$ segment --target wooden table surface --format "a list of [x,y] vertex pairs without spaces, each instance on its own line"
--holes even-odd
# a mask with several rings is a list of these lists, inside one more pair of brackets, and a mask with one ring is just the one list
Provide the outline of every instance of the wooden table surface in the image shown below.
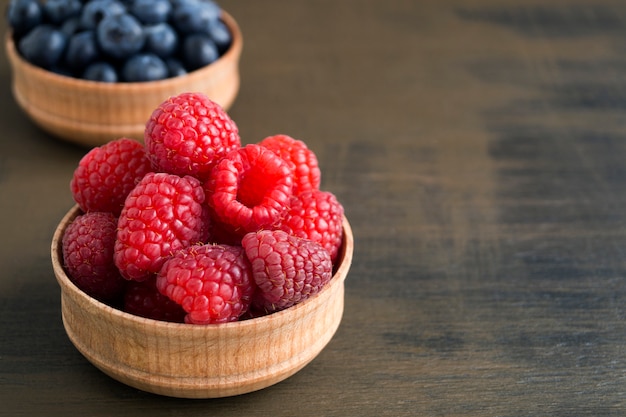
[[0,60],[0,249],[0,415],[13,416],[496,416],[625,416],[626,406],[626,2],[619,0],[556,1],[442,0],[241,1],[223,0],[220,4],[237,19],[244,34],[241,91],[231,111],[246,144],[282,132],[306,141],[321,161],[324,188],[335,193],[343,204],[355,234],[354,262],[346,283],[345,312],[340,328],[325,350],[301,372],[270,388],[237,397],[212,400],[182,400],[151,395],[118,383],[91,366],[68,341],[60,317],[60,291],[53,275],[48,248],[56,224],[72,204],[68,181],[85,150],[52,137],[35,127],[17,107],[10,90],[11,74],[3,50]]

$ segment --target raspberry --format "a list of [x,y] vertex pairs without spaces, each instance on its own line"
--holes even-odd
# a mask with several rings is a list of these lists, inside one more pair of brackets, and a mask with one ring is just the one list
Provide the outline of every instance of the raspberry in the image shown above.
[[289,201],[292,194],[292,180],[288,164],[270,150],[259,145],[251,144],[230,153],[213,168],[210,179],[204,184],[208,203],[219,220],[230,227],[242,236],[246,233],[274,226],[288,207]]
[[319,189],[321,180],[321,173],[315,153],[308,148],[304,142],[295,139],[287,135],[282,134],[267,137],[258,143],[258,144],[271,150],[287,162],[292,173],[293,181],[293,194],[297,195],[303,192],[313,190]]
[[251,268],[241,247],[222,245],[199,245],[189,247],[178,252],[165,263],[157,276],[157,287],[160,292],[181,305],[188,314],[185,318],[186,323],[197,324],[222,323],[236,320],[248,310],[254,290],[254,286],[251,277]]
[[155,278],[140,282],[130,282],[124,295],[124,302],[123,309],[128,313],[147,318],[164,321],[183,323],[186,313],[180,305],[162,294],[157,290]]
[[253,278],[258,290],[253,301],[255,307],[271,312],[285,309],[302,301],[319,292],[332,276],[332,263],[328,252],[319,243],[297,237],[280,230],[264,230],[246,234],[242,240],[242,245],[252,266]]
[[201,93],[182,93],[163,102],[159,107],[155,109],[147,123],[144,135],[144,141],[149,157],[156,171],[162,171],[182,176],[191,175],[203,180],[207,178],[216,162],[229,152],[241,147],[240,138],[236,124],[220,106]]
[[306,192],[292,197],[289,210],[283,218],[278,228],[290,234],[318,242],[330,253],[332,262],[336,261],[343,237],[343,229],[342,225],[344,210],[334,194],[324,191],[317,190]]
[[62,239],[62,250],[65,267],[69,278],[75,285],[89,295],[103,302],[109,302],[120,296],[126,283],[113,263],[113,257],[117,223],[116,217],[112,213],[96,212],[90,212],[78,216],[73,222],[68,225]]
[[125,198],[143,176],[149,172],[151,168],[150,162],[146,157],[145,150],[142,144],[135,140],[127,138],[120,138],[101,146],[93,149],[83,156],[74,172],[70,185],[74,200],[84,212],[93,211],[99,211],[110,212],[117,216],[120,214]]
[[120,214],[114,258],[115,263],[125,278],[142,281],[158,271],[169,256],[175,252],[205,239],[208,228],[208,210],[203,209],[204,195],[200,181],[190,176],[182,177],[165,173],[148,173],[130,193]]

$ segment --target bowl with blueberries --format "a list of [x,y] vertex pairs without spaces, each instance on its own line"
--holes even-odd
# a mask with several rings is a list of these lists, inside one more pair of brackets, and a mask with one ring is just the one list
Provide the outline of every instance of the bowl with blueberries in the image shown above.
[[239,62],[243,45],[243,38],[237,22],[213,0],[10,0],[5,14],[9,29],[6,35],[6,51],[12,70],[12,91],[16,102],[35,124],[55,137],[90,147],[98,146],[123,136],[142,140],[146,122],[157,105],[172,96],[188,91],[202,92],[227,110],[233,104],[240,87]]

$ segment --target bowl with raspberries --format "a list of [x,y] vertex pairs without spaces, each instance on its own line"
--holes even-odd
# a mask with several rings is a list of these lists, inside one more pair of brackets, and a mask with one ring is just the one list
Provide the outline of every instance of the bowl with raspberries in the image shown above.
[[321,188],[321,173],[316,154],[302,141],[281,133],[243,145],[236,124],[222,107],[201,92],[188,92],[169,97],[154,109],[145,126],[143,141],[121,137],[91,149],[82,157],[69,182],[74,204],[60,222],[51,241],[52,266],[61,289],[61,309],[66,334],[79,351],[100,370],[125,384],[161,395],[188,398],[217,398],[260,390],[288,378],[312,361],[329,343],[341,323],[344,304],[344,282],[350,269],[354,247],[353,234],[341,203],[334,194]]
[[12,70],[12,93],[19,107],[41,128],[56,137],[89,147],[98,146],[120,137],[142,138],[145,122],[155,107],[168,97],[187,91],[203,92],[227,110],[233,103],[240,88],[239,61],[243,46],[242,34],[235,19],[212,0],[11,0],[5,10],[9,29],[5,37],[6,51]]

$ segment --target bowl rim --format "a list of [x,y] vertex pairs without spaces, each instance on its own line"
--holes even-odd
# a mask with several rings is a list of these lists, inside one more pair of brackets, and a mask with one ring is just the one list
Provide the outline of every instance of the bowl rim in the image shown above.
[[248,319],[225,323],[203,324],[194,324],[170,322],[142,317],[129,313],[100,301],[90,296],[74,284],[69,278],[63,266],[61,245],[64,232],[69,224],[78,216],[83,213],[76,203],[63,217],[55,229],[51,244],[51,259],[56,278],[62,291],[68,290],[75,296],[81,299],[92,307],[115,316],[121,320],[132,322],[137,325],[150,326],[163,330],[185,329],[185,331],[205,332],[209,329],[220,329],[224,331],[255,327],[266,322],[281,320],[282,316],[290,314],[298,309],[305,309],[311,301],[321,296],[336,284],[342,284],[346,277],[351,266],[354,248],[354,236],[349,222],[346,216],[342,216],[343,240],[338,256],[339,261],[332,277],[322,290],[304,301],[285,309],[262,316]]
[[156,85],[167,87],[169,83],[173,85],[179,82],[181,78],[196,78],[203,77],[205,72],[209,71],[217,66],[221,63],[227,61],[238,60],[241,55],[243,47],[243,37],[239,26],[235,19],[226,11],[222,9],[220,17],[230,30],[233,38],[229,49],[216,60],[210,64],[187,73],[181,76],[146,82],[120,82],[110,83],[83,79],[56,73],[35,65],[25,60],[18,52],[10,29],[6,32],[5,39],[5,49],[10,61],[18,62],[22,66],[42,77],[47,77],[52,81],[61,84],[70,84],[75,88],[88,88],[93,91],[94,88],[98,91],[121,91],[126,89],[131,90],[136,93],[141,93],[142,90],[152,89]]

